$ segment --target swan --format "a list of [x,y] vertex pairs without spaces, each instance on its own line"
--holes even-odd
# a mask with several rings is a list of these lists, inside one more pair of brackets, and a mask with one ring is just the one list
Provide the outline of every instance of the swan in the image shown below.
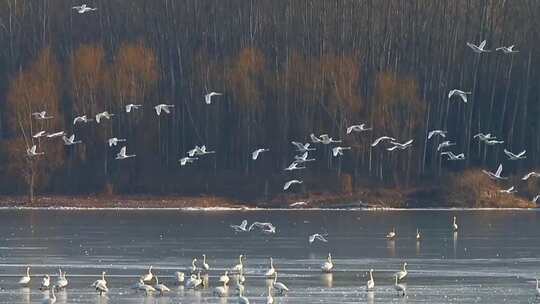
[[49,288],[50,284],[50,276],[47,274],[42,278],[41,283],[40,290],[45,290]]
[[212,97],[215,96],[219,96],[223,95],[223,93],[215,92],[211,92],[207,94],[205,94],[204,98],[205,96],[205,103],[209,105],[210,104],[212,103]]
[[243,271],[243,258],[244,258],[243,254],[240,254],[239,257],[239,263],[233,267],[233,271],[237,272],[239,273]]
[[283,189],[285,191],[289,189],[291,185],[296,184],[301,184],[304,182],[296,179],[294,179],[289,181],[288,181],[284,184]]
[[102,118],[109,119],[109,120],[116,114],[111,114],[107,111],[106,111],[96,114],[95,119],[96,123],[100,123]]
[[412,139],[409,140],[403,143],[395,142],[397,141],[392,141],[390,142],[393,146],[386,149],[388,151],[393,151],[397,149],[402,150],[404,150],[412,146],[412,144],[414,140]]
[[205,271],[209,271],[210,269],[209,263],[208,265],[206,262],[206,256],[205,254],[201,255],[203,256],[203,268]]
[[328,242],[326,238],[322,235],[317,233],[317,234],[310,235],[308,239],[309,243],[313,243],[316,240],[318,240],[322,242]]
[[314,158],[308,158],[308,153],[307,151],[300,155],[296,155],[294,156],[295,160],[294,162],[300,164],[305,162],[309,162],[317,160]]
[[125,106],[125,110],[128,114],[129,113],[133,110],[137,110],[143,106],[139,104],[128,104]]
[[160,115],[162,111],[166,113],[166,114],[170,114],[171,108],[175,107],[174,105],[160,104],[154,107],[155,110],[157,115],[160,116]]
[[197,272],[198,268],[196,264],[197,260],[198,262],[197,258],[193,258],[192,261],[190,269],[191,273],[193,274]]
[[29,284],[31,280],[30,273],[30,267],[27,267],[26,270],[26,275],[22,276],[18,282],[19,285],[27,285]]
[[81,143],[83,142],[79,140],[77,142],[75,139],[75,134],[72,134],[70,137],[64,136],[62,138],[64,142],[64,145],[69,146]]
[[454,231],[458,231],[458,226],[456,222],[456,216],[454,216],[453,219],[452,230]]
[[118,146],[116,145],[120,142],[125,142],[128,140],[124,139],[120,139],[116,137],[112,137],[107,140],[107,144],[108,142],[109,147]]
[[136,290],[141,290],[145,284],[144,285],[143,279],[141,276],[138,281],[139,282],[137,282],[132,285],[131,284],[131,289],[135,290],[138,291]]
[[291,163],[288,167],[283,170],[286,171],[290,171],[304,169],[307,167],[297,166],[300,165],[296,162],[292,162],[294,163]]
[[266,152],[270,151],[268,150],[270,149],[260,148],[252,152],[252,160],[257,160],[259,156],[260,153]]
[[504,46],[496,48],[496,51],[501,51],[506,54],[512,54],[519,53],[519,51],[518,50],[514,50],[515,45],[511,45],[507,47],[505,46]]
[[154,276],[152,272],[153,265],[150,265],[147,273],[142,276],[142,279],[144,283],[148,283],[152,280]]
[[42,111],[40,112],[35,112],[31,114],[35,119],[40,120],[44,120],[51,119],[54,117],[52,116],[47,116],[46,111]]
[[472,94],[472,92],[467,92],[457,89],[452,89],[454,90],[450,90],[448,94],[448,99],[450,99],[455,95],[461,98],[461,99],[465,104],[468,101],[467,96],[468,95]]
[[270,268],[266,271],[265,276],[268,277],[272,277],[275,273],[275,269],[273,263],[273,259],[274,258],[270,257]]
[[310,148],[310,143],[306,143],[304,144],[299,142],[293,141],[290,143],[292,144],[298,149],[295,151],[302,152],[306,152],[316,150],[315,148]]
[[441,156],[445,155],[448,156],[448,160],[453,161],[464,160],[465,158],[465,157],[464,153],[459,153],[461,154],[455,155],[453,152],[449,151],[445,151],[440,154]]
[[326,273],[331,273],[334,267],[334,266],[331,255],[329,252],[327,259],[327,261],[321,266],[321,270]]
[[517,154],[515,154],[510,151],[506,149],[504,149],[504,153],[508,156],[509,160],[518,160],[525,159],[527,158],[525,154],[526,154],[526,150],[524,150]]
[[497,138],[493,136],[489,133],[485,134],[481,132],[476,134],[472,137],[475,139],[479,139],[480,141],[484,141],[493,140]]
[[439,150],[452,146],[456,145],[456,143],[452,143],[451,141],[444,141],[438,145],[437,150],[437,151],[441,151]]
[[185,276],[184,272],[175,272],[174,274],[176,279],[176,283],[179,285],[183,283],[184,283],[185,277]]
[[200,159],[198,158],[188,157],[184,157],[179,160],[181,166],[185,166],[185,165],[193,163],[194,161]]
[[231,228],[237,232],[247,232],[248,230],[247,226],[248,224],[247,220],[243,220],[240,225],[230,225]]
[[511,187],[507,189],[499,190],[500,193],[512,194],[517,193],[517,190],[515,190],[515,186],[511,186]]
[[375,285],[375,284],[373,276],[373,269],[370,269],[369,272],[370,279],[367,281],[366,286],[367,290],[369,291],[374,289]]
[[540,290],[539,281],[540,280],[536,279],[536,292],[537,296],[540,296]]
[[509,178],[507,177],[502,177],[501,175],[503,168],[502,164],[501,163],[498,167],[497,171],[494,173],[489,171],[483,170],[481,171],[485,174],[488,175],[489,178],[496,180],[505,180]]
[[83,116],[78,116],[73,119],[73,125],[76,125],[78,123],[87,123],[93,121],[93,119],[89,119],[88,120],[87,115],[81,115]]
[[386,238],[391,240],[396,238],[397,236],[396,232],[395,227],[386,235]]
[[383,136],[378,138],[371,144],[371,147],[374,147],[378,145],[381,141],[395,141],[396,139],[392,137],[387,136]]
[[237,282],[241,282],[239,283],[244,284],[246,280],[245,276],[243,274],[243,268],[237,275]]
[[34,138],[39,138],[45,136],[46,136],[46,131],[40,131],[31,136]]
[[397,280],[402,280],[406,278],[408,274],[408,272],[406,268],[407,264],[408,263],[404,262],[401,270],[395,273],[395,276],[399,279]]
[[333,143],[340,143],[343,141],[339,140],[335,140],[331,137],[328,136],[328,134],[322,134],[321,136],[320,134],[320,139],[323,144],[326,145]]
[[289,291],[289,289],[286,285],[281,282],[279,282],[278,283],[277,278],[278,275],[277,270],[274,275],[273,288],[279,292],[281,294],[282,294]]
[[428,133],[428,139],[430,139],[435,135],[437,135],[443,138],[447,137],[446,136],[447,131],[439,130],[433,130]]
[[406,289],[405,285],[401,284],[398,283],[398,277],[399,276],[395,275],[395,281],[394,288],[397,292],[399,296],[400,295],[405,296],[406,290]]
[[163,292],[169,292],[170,290],[167,286],[161,283],[162,284],[160,284],[157,276],[154,276],[156,281],[155,285],[153,286],[155,290],[159,291],[159,294],[162,295],[165,293]]
[[352,125],[347,128],[346,133],[349,134],[353,132],[358,132],[371,131],[372,129],[373,128],[369,128],[364,124],[361,124],[357,125]]
[[75,6],[71,8],[75,10],[80,14],[83,14],[92,11],[96,11],[97,9],[98,8],[93,8],[86,5],[87,4],[83,4],[79,6]]
[[227,287],[227,285],[230,280],[229,276],[228,275],[228,271],[225,271],[225,273],[219,277],[219,282],[223,283],[225,287],[226,285]]
[[56,301],[55,288],[51,288],[49,297],[43,300],[42,303],[45,304],[52,304],[56,303]]
[[101,279],[99,279],[93,282],[92,285],[92,286],[97,288],[97,285],[101,285],[105,286],[107,285],[107,281],[105,280],[105,276],[106,272],[104,271],[103,270],[101,277]]
[[50,133],[46,135],[47,138],[51,138],[62,137],[66,135],[67,134],[63,131],[57,131],[59,132]]
[[200,272],[196,275],[192,274],[190,278],[186,283],[186,288],[190,289],[194,289],[198,287],[202,284],[202,280],[200,277]]
[[58,277],[56,286],[58,289],[62,289],[68,286],[68,281],[66,277],[65,278],[66,273],[64,271],[64,274],[60,268],[59,270],[59,275]]
[[536,177],[536,178],[540,177],[540,173],[537,173],[533,171],[531,172],[526,174],[522,179],[523,180],[527,180],[532,177]]
[[470,48],[476,53],[484,53],[491,52],[490,50],[486,50],[485,48],[486,44],[486,40],[483,40],[478,46],[472,43],[468,42],[465,44]]
[[123,146],[120,151],[121,152],[117,153],[116,158],[117,160],[121,160],[137,156],[134,154],[128,155],[126,151],[127,150],[126,146]]
[[332,149],[332,152],[334,157],[341,156],[343,155],[343,151],[346,150],[351,150],[351,147],[345,147],[337,146]]
[[149,285],[144,284],[139,287],[139,290],[144,291],[147,296],[150,293],[156,292],[156,289],[154,287]]
[[269,285],[267,288],[267,292],[266,303],[269,304],[273,304],[274,302],[274,300],[272,296],[272,286]]
[[417,227],[416,234],[416,240],[419,241],[421,240],[421,235],[419,230]]
[[500,144],[502,144],[505,142],[501,140],[486,140],[483,142],[487,145],[492,146]]
[[36,144],[35,146],[34,144],[32,147],[27,149],[27,151],[26,151],[28,156],[31,157],[40,155],[44,155],[46,153],[42,152],[36,152],[37,148]]
[[223,286],[219,286],[214,289],[213,294],[219,297],[223,297],[227,296],[228,288],[226,284],[224,283],[223,282]]

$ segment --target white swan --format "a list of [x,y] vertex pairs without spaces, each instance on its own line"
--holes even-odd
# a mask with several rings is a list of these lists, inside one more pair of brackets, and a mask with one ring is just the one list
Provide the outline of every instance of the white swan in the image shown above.
[[42,279],[41,281],[40,290],[45,290],[49,288],[50,286],[50,277],[47,273]]
[[397,275],[393,277],[395,277],[395,281],[394,288],[397,292],[399,296],[400,295],[405,296],[406,290],[406,289],[405,285],[401,284],[398,283],[398,277]]
[[327,259],[327,261],[321,266],[321,270],[326,273],[331,273],[334,267],[334,266],[331,255],[329,252]]
[[440,143],[437,148],[437,151],[441,151],[439,150],[452,146],[456,145],[457,144],[450,141],[444,141]]
[[103,270],[101,277],[101,279],[99,279],[93,282],[91,286],[96,287],[96,289],[98,285],[106,286],[107,285],[107,281],[105,280],[105,276],[106,272],[104,271]]
[[139,290],[144,291],[147,296],[150,293],[156,292],[156,289],[154,287],[149,285],[144,284],[139,287]]
[[332,152],[334,157],[341,156],[343,155],[343,151],[347,150],[351,150],[351,147],[345,147],[337,146],[332,149]]
[[119,152],[118,152],[116,156],[116,160],[121,160],[134,157],[137,156],[134,154],[128,155],[126,151],[127,151],[127,147],[125,146],[123,146]]
[[141,276],[138,281],[132,285],[131,284],[131,289],[135,290],[138,291],[136,290],[141,290],[142,288],[145,284],[144,285],[143,279]]
[[357,125],[352,125],[347,128],[346,133],[349,134],[353,132],[360,132],[371,131],[372,129],[373,128],[369,128],[364,124],[361,124]]
[[107,111],[106,111],[96,114],[95,119],[96,123],[100,123],[102,118],[104,118],[109,120],[116,114],[112,114]]
[[270,149],[260,148],[252,152],[252,158],[253,160],[257,160],[259,156],[260,153],[266,152],[270,151],[268,150]]
[[467,95],[469,95],[473,93],[471,92],[467,92],[457,89],[452,89],[454,90],[450,90],[448,95],[448,99],[450,99],[455,95],[461,98],[461,100],[465,103],[467,103],[468,99]]
[[328,242],[326,238],[322,235],[317,233],[317,234],[310,235],[308,239],[309,243],[313,243],[316,240],[318,240],[322,242]]
[[417,227],[416,234],[416,240],[419,241],[421,240],[421,235],[419,230]]
[[314,158],[308,158],[308,154],[310,154],[306,151],[301,155],[295,155],[294,158],[295,158],[294,162],[300,164],[305,162],[309,162],[317,160]]
[[48,138],[52,138],[61,137],[67,134],[63,131],[57,131],[59,132],[50,133],[45,136]]
[[496,172],[492,172],[484,170],[482,170],[483,173],[487,175],[492,179],[497,180],[505,180],[509,178],[505,177],[502,177],[501,175],[503,168],[502,164],[500,164]]
[[67,287],[69,282],[68,281],[65,275],[67,274],[60,269],[59,270],[59,275],[57,281],[56,286],[58,289],[62,289]]
[[201,255],[203,256],[203,261],[202,266],[203,264],[202,268],[206,271],[209,271],[210,270],[210,266],[206,263],[206,256],[205,254]]
[[172,113],[171,112],[171,108],[175,107],[174,105],[160,104],[154,107],[155,110],[157,115],[160,116],[160,115],[162,111],[168,114]]
[[239,258],[239,263],[233,267],[233,271],[240,273],[243,271],[243,258],[244,258],[243,254],[240,254],[238,260]]
[[185,166],[185,165],[193,163],[194,161],[200,159],[198,158],[188,157],[184,157],[179,160],[181,166]]
[[507,47],[505,46],[504,46],[496,48],[496,51],[501,51],[506,54],[512,54],[519,53],[519,51],[514,49],[515,45],[511,45]]
[[457,222],[456,216],[453,216],[453,220],[452,229],[454,231],[458,231],[458,226],[456,220]]
[[190,268],[190,271],[192,274],[197,273],[198,268],[196,264],[196,263],[198,260],[197,258],[193,258],[192,261]]
[[248,304],[250,303],[248,298],[244,297],[243,294],[244,291],[243,288],[239,290],[239,294],[238,301],[239,304]]
[[48,116],[46,115],[46,111],[43,111],[39,112],[35,112],[31,114],[35,119],[40,120],[44,120],[51,119],[54,117],[52,116]]
[[509,160],[518,160],[525,159],[527,158],[525,154],[526,154],[526,150],[524,150],[517,154],[515,154],[510,151],[506,149],[504,149],[504,153],[508,156]]
[[179,285],[183,283],[184,283],[185,279],[185,275],[184,272],[178,272],[178,271],[174,273],[174,275],[176,279],[176,284]]
[[26,151],[28,156],[31,157],[40,155],[44,155],[46,153],[42,152],[36,152],[37,148],[36,144],[35,146],[34,144],[32,147],[27,149],[27,151]]
[[437,135],[443,138],[447,137],[446,136],[447,131],[439,130],[433,130],[428,133],[428,139],[430,139],[435,135]]
[[227,286],[230,280],[229,276],[228,275],[228,271],[225,271],[224,274],[219,277],[219,282],[223,283],[225,287],[226,286]]
[[153,265],[150,265],[147,273],[146,273],[141,277],[144,283],[148,283],[151,282],[154,276],[152,272]]
[[34,138],[39,138],[45,136],[46,136],[46,131],[40,131],[31,136]]
[[395,141],[396,139],[392,137],[387,136],[383,136],[378,138],[371,144],[371,147],[373,147],[377,146],[380,142],[385,141]]
[[88,120],[87,115],[81,115],[83,116],[78,116],[73,119],[73,125],[76,125],[78,123],[87,123],[93,121],[93,119],[89,119]]
[[408,274],[408,272],[406,268],[407,264],[408,263],[404,262],[401,270],[395,273],[396,277],[397,275],[398,280],[402,280],[406,278]]
[[455,155],[453,152],[449,151],[445,151],[440,154],[442,156],[446,155],[447,157],[448,155],[448,160],[452,161],[465,160],[465,156],[464,153],[459,153],[461,154]]
[[370,279],[367,281],[366,286],[367,290],[369,291],[374,289],[375,285],[374,279],[373,276],[373,269],[370,269],[369,271],[369,275]]
[[72,134],[70,137],[64,136],[62,138],[64,142],[64,145],[69,146],[82,143],[82,141],[80,140],[76,141],[75,138],[75,134]]
[[412,144],[414,140],[412,139],[409,140],[403,143],[400,143],[396,141],[391,141],[391,143],[393,146],[386,149],[388,151],[393,151],[397,149],[402,150],[404,150],[412,146]]
[[386,238],[391,240],[396,238],[397,236],[397,232],[396,234],[395,226],[388,234],[387,232]]
[[295,151],[302,152],[306,152],[316,150],[315,148],[310,148],[310,143],[306,143],[304,144],[299,142],[293,141],[290,143],[292,144],[298,149]]
[[536,178],[540,177],[540,173],[537,173],[533,171],[531,172],[526,174],[522,179],[523,180],[527,180],[532,177],[536,177]]
[[133,110],[135,109],[136,110],[142,107],[142,105],[138,104],[128,104],[125,106],[125,110],[128,114],[129,113]]
[[483,40],[478,46],[472,43],[468,42],[465,44],[470,48],[476,53],[484,53],[491,52],[490,50],[486,50],[485,48],[486,44],[486,40]]
[[205,103],[209,105],[210,104],[212,103],[212,97],[215,96],[220,96],[224,94],[217,92],[211,92],[207,94],[205,94]]
[[274,275],[273,288],[279,292],[280,294],[284,294],[284,293],[289,291],[289,289],[284,283],[280,282],[277,281],[277,277],[278,275],[277,270]]
[[160,295],[162,295],[166,292],[169,292],[170,290],[167,286],[161,283],[160,285],[159,280],[157,276],[154,276],[156,281],[156,282],[153,287],[154,287],[154,289],[158,291]]
[[506,189],[499,190],[500,193],[513,194],[518,192],[515,188],[515,186],[511,186],[510,188]]
[[118,146],[116,145],[120,142],[125,142],[128,140],[124,139],[120,139],[116,137],[112,137],[107,140],[107,144],[108,142],[109,147]]
[[274,258],[270,257],[270,268],[266,271],[265,276],[268,277],[272,277],[275,273],[275,269],[273,263],[273,259]]
[[31,280],[30,271],[30,267],[27,267],[26,270],[26,275],[22,276],[18,282],[18,284],[23,285],[27,285],[29,284]]
[[340,143],[343,141],[339,140],[335,140],[327,134],[323,134],[319,136],[321,141],[324,145],[326,145],[334,143]]
[[288,167],[283,170],[285,171],[289,171],[305,169],[306,167],[299,166],[299,162],[298,164],[295,160],[295,162],[291,163]]
[[77,13],[82,14],[92,11],[96,11],[97,9],[98,8],[93,8],[86,5],[87,4],[83,4],[79,6],[75,6],[71,8],[77,11]]
[[193,275],[192,274],[190,278],[186,283],[186,288],[190,289],[194,289],[197,288],[202,285],[203,282],[200,276],[200,272],[198,272],[197,276]]
[[283,189],[285,191],[289,189],[291,185],[296,184],[302,184],[303,182],[299,180],[295,179],[288,181],[284,184]]
[[537,296],[540,296],[540,288],[539,281],[540,280],[536,279],[536,292]]

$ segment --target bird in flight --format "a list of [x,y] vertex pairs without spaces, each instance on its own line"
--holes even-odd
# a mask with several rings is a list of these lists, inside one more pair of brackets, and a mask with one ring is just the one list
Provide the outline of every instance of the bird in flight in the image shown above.
[[81,115],[83,116],[78,116],[74,118],[73,123],[73,125],[76,125],[78,123],[87,123],[94,120],[90,119],[89,118],[88,120],[87,115]]
[[40,112],[36,112],[32,113],[32,115],[35,119],[40,120],[45,120],[55,118],[52,116],[47,116],[46,111],[42,111]]
[[76,10],[79,14],[83,14],[92,11],[96,11],[97,9],[98,8],[93,8],[86,5],[88,4],[83,4],[79,6],[73,6],[72,9]]
[[301,155],[294,155],[295,161],[293,161],[299,164],[306,162],[315,161],[315,159],[313,158],[308,158],[308,150]]
[[162,111],[168,114],[170,114],[171,108],[175,107],[173,106],[175,105],[159,104],[160,105],[156,105],[154,108],[159,117]]
[[511,45],[507,47],[505,46],[504,46],[496,48],[496,51],[501,51],[506,54],[512,54],[519,53],[519,51],[514,49],[515,45]]
[[193,163],[196,160],[198,160],[198,158],[192,157],[184,157],[184,158],[179,159],[181,166],[185,166],[185,165]]
[[217,92],[211,92],[207,94],[205,94],[205,103],[209,105],[212,103],[212,97],[215,96],[219,96],[224,94]]
[[392,147],[387,148],[388,151],[393,151],[397,149],[402,150],[404,150],[412,146],[412,144],[414,140],[412,139],[410,139],[410,140],[404,143],[400,143],[395,141],[391,141]]
[[441,153],[441,156],[445,155],[448,156],[448,160],[454,161],[459,160],[465,160],[465,156],[464,153],[459,153],[461,154],[456,155],[452,152],[450,151],[446,151]]
[[478,133],[473,136],[474,139],[478,138],[481,141],[485,141],[494,140],[497,138],[493,136],[492,137],[491,133],[483,134],[485,133]]
[[135,154],[129,155],[128,155],[126,150],[127,150],[126,146],[123,146],[118,154],[117,154],[116,158],[117,160],[121,160],[133,157],[137,156]]
[[536,178],[540,177],[540,173],[537,173],[533,171],[525,175],[522,179],[523,180],[527,180],[532,177],[536,177]]
[[46,131],[40,131],[36,133],[31,137],[35,138],[39,138],[42,137],[46,135]]
[[349,134],[353,132],[360,132],[371,131],[372,129],[373,128],[369,128],[364,124],[361,124],[357,125],[352,125],[347,128],[346,133]]
[[466,92],[461,90],[455,89],[451,90],[450,90],[448,95],[448,99],[450,99],[455,95],[461,98],[464,103],[467,103],[468,99],[467,100],[467,95],[469,95],[473,93],[471,92]]
[[294,141],[290,142],[295,146],[297,147],[297,151],[300,152],[305,152],[309,151],[316,150],[315,148],[310,148],[310,143],[307,143],[303,144],[299,142]]
[[334,157],[341,156],[343,155],[343,151],[346,150],[351,150],[351,147],[345,147],[337,146],[332,149],[332,152]]
[[102,118],[109,119],[109,120],[116,114],[111,114],[107,111],[106,111],[96,114],[95,119],[97,123],[100,123]]
[[72,134],[70,137],[64,136],[62,138],[64,142],[64,145],[69,146],[81,143],[83,142],[79,140],[77,142],[75,139],[75,134]]
[[248,224],[247,220],[243,220],[240,225],[230,225],[231,228],[237,232],[247,232],[248,230],[247,226]]
[[28,156],[31,157],[40,155],[44,155],[46,153],[42,152],[36,152],[37,148],[36,144],[35,146],[34,144],[32,147],[27,149],[27,151],[26,151]]
[[323,242],[328,242],[326,238],[324,238],[328,236],[326,235],[322,235],[317,233],[309,236],[308,240],[310,244],[314,242],[316,240]]
[[252,152],[252,160],[257,160],[259,156],[261,153],[269,151],[269,149],[261,148],[259,148]]
[[487,145],[491,146],[499,144],[503,144],[504,142],[504,141],[493,139],[495,140],[486,140],[483,142]]
[[331,137],[328,136],[328,134],[323,134],[319,136],[321,141],[324,145],[327,145],[333,143],[339,143],[342,141],[340,140],[335,140]]
[[481,171],[490,177],[491,179],[498,180],[502,180],[509,179],[506,177],[502,177],[501,175],[503,168],[502,164],[501,163],[498,167],[497,171],[494,173],[489,171],[483,170]]
[[517,192],[517,189],[516,191],[514,186],[511,186],[511,187],[507,189],[499,190],[500,193],[512,194]]
[[63,131],[58,131],[60,132],[50,133],[45,136],[48,138],[50,138],[61,137],[65,135],[66,133]]
[[453,143],[449,141],[445,141],[441,143],[440,143],[437,148],[437,151],[441,151],[439,150],[452,146],[456,145],[456,143]]
[[137,110],[141,108],[143,106],[139,104],[128,104],[125,106],[125,110],[128,114],[129,113],[133,110]]
[[504,149],[504,153],[508,156],[509,160],[516,160],[525,159],[527,158],[525,154],[526,154],[526,150],[524,150],[517,154],[511,153],[513,152],[506,150],[508,149]]
[[284,184],[283,189],[284,191],[289,189],[291,185],[296,184],[302,184],[303,182],[299,180],[294,179],[289,181],[288,181]]
[[428,139],[430,139],[435,135],[437,135],[443,138],[445,138],[447,132],[442,130],[433,130],[428,133]]
[[116,137],[112,137],[114,138],[109,138],[107,142],[110,147],[115,146],[120,142],[126,142],[126,139],[120,139]]
[[307,202],[303,202],[303,201],[301,202],[296,202],[289,205],[289,207],[295,207],[306,206],[307,204]]
[[378,138],[371,144],[371,147],[374,147],[378,145],[381,141],[395,141],[396,139],[392,137],[387,136],[383,136]]
[[291,163],[288,167],[283,170],[287,171],[291,171],[296,170],[304,169],[307,167],[299,167],[297,162],[292,162],[294,163]]
[[468,42],[465,44],[470,48],[476,53],[483,53],[492,52],[489,50],[485,49],[485,47],[487,42],[488,41],[484,40],[478,45],[476,45],[472,43]]

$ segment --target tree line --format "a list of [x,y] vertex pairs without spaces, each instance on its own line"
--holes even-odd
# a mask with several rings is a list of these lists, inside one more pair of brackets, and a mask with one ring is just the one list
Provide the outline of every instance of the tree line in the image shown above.
[[[539,2],[534,0],[513,1],[469,0],[443,1],[342,0],[255,1],[175,0],[143,1],[103,0],[87,1],[98,11],[77,15],[69,1],[4,0],[0,5],[0,164],[2,194],[25,193],[29,188],[48,193],[139,193],[212,194],[251,197],[281,193],[281,183],[295,176],[306,179],[301,191],[343,191],[345,182],[348,192],[367,185],[399,187],[436,179],[447,173],[479,168],[493,168],[503,161],[506,172],[518,174],[538,165],[540,145],[538,66]],[[309,134],[329,134],[354,149],[337,159],[322,145],[312,155],[318,160],[303,172],[291,174],[282,172],[295,155],[291,141],[309,141]],[[438,140],[426,140],[429,129],[448,130],[448,139],[457,143],[451,150],[467,155],[464,162],[446,162],[437,150]],[[413,149],[391,153],[380,147],[372,148],[369,143],[385,134],[402,141],[414,139]],[[73,132],[84,144],[67,147],[59,140],[34,139],[31,135],[40,130]],[[192,147],[203,144],[218,152],[181,169],[178,160]],[[127,147],[138,156],[132,160],[114,161],[116,150],[106,146],[106,139],[114,136],[127,139]],[[117,115],[101,124],[72,125],[73,117],[85,114],[91,116],[106,110]],[[478,132],[491,133],[506,143],[496,146],[480,145],[472,136]],[[502,149],[527,150],[527,160],[506,162]],[[448,98],[448,91],[455,88],[473,92],[467,104]],[[466,42],[478,43],[486,38],[491,53],[478,55],[467,48]],[[347,126],[361,122],[373,127],[373,131],[345,136]],[[172,115],[157,116],[151,107],[160,103],[175,104]],[[25,156],[26,147],[36,144],[47,154],[32,160]],[[496,47],[515,44],[520,53],[509,55],[494,51]],[[211,90],[225,93],[209,105],[204,104],[204,95]],[[258,160],[252,161],[249,154],[259,146],[271,149]],[[35,121],[30,113],[45,110],[56,119]],[[130,103],[144,105],[143,111],[126,114],[123,106]]]

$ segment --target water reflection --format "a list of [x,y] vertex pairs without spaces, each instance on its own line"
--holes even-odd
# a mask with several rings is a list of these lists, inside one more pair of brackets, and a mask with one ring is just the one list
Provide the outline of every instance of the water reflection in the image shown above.
[[321,275],[321,281],[322,285],[328,288],[332,288],[333,286],[333,273],[326,273]]
[[394,239],[390,240],[387,240],[387,244],[388,254],[390,257],[394,257],[396,256],[396,252],[395,241]]
[[26,287],[24,287],[19,289],[21,297],[21,302],[26,304],[27,303],[29,304],[31,301],[31,293],[30,288]]

